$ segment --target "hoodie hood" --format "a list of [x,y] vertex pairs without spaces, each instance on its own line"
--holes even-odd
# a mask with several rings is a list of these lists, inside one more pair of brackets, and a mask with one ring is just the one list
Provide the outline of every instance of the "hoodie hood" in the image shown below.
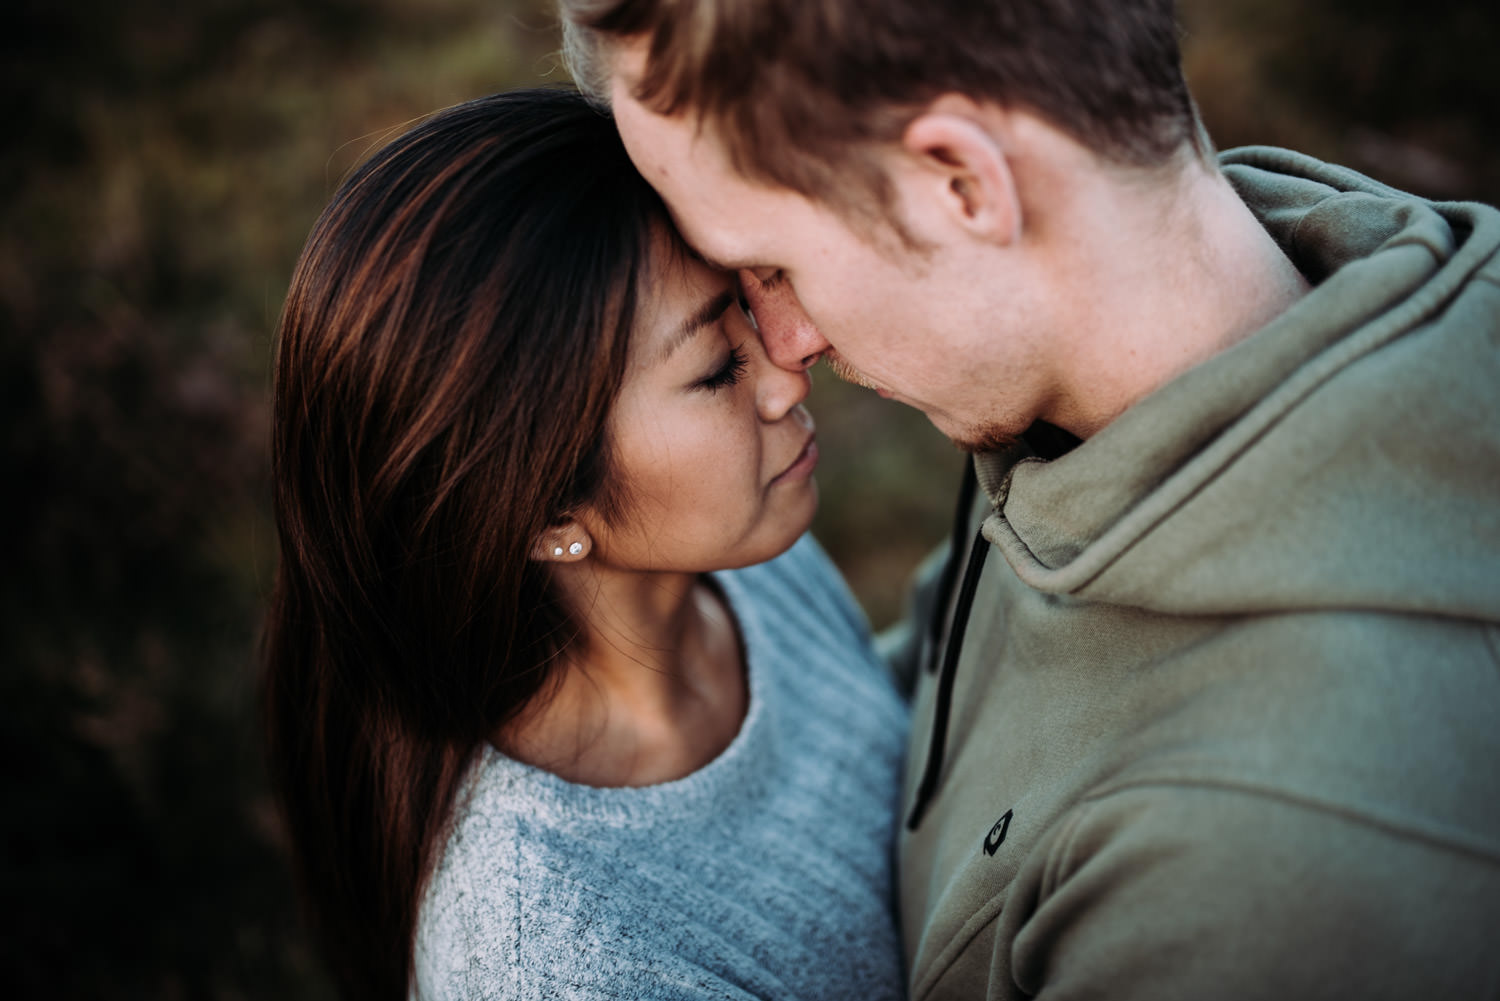
[[1500,622],[1500,213],[1481,204],[1421,202],[1351,171],[1284,150],[1249,148],[1224,154],[1223,170],[1240,195],[1315,288],[1269,326],[1156,391],[1067,455],[1046,462],[1018,450],[977,457],[978,479],[996,509],[982,529],[1024,582],[1039,591],[1175,614],[1229,614],[1332,608],[1428,613]]

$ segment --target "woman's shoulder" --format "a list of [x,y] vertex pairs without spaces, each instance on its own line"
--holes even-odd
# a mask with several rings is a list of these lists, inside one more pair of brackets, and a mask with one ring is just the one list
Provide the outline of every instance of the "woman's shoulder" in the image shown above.
[[465,788],[456,801],[446,839],[425,891],[414,938],[413,973],[415,996],[426,999],[546,996],[528,989],[546,982],[547,970],[532,969],[538,957],[574,955],[564,932],[555,929],[559,915],[567,917],[569,894],[576,896],[593,880],[581,870],[587,860],[570,834],[574,819],[532,770],[487,747],[478,757]]
[[[728,948],[732,898],[714,880],[716,871],[703,860],[710,847],[672,843],[672,825],[705,826],[677,815],[666,826],[653,822],[651,805],[660,798],[653,789],[580,791],[578,801],[558,804],[559,788],[495,751],[485,751],[472,788],[457,808],[442,856],[427,888],[414,939],[412,996],[427,1001],[467,999],[619,998],[672,999],[702,996],[695,987],[704,959]],[[634,813],[604,805],[617,798],[642,801]]]
[[474,981],[475,971],[502,992],[507,971],[513,963],[519,920],[518,856],[521,815],[518,811],[494,808],[504,800],[495,796],[495,759],[487,751],[480,754],[453,807],[448,832],[426,886],[415,929],[413,963],[414,996],[426,999],[462,996]]

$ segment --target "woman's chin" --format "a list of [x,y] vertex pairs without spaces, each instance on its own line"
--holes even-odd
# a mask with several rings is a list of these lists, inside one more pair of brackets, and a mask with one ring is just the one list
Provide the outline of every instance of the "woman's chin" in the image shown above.
[[764,562],[779,556],[788,550],[804,535],[811,529],[819,505],[819,492],[816,478],[809,476],[797,486],[805,498],[799,498],[798,510],[796,516],[788,516],[783,531],[778,534],[778,546],[754,562]]
[[738,569],[769,561],[788,551],[811,529],[818,504],[818,491],[816,481],[810,477],[798,486],[805,494],[795,513],[786,514],[773,529],[762,531],[754,544],[736,547],[723,553],[719,564],[706,569],[723,570]]

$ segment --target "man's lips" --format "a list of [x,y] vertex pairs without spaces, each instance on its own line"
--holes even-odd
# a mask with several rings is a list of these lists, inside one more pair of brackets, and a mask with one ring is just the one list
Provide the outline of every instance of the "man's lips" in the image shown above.
[[791,464],[774,478],[770,485],[793,481],[804,478],[810,474],[816,466],[818,459],[818,449],[814,435],[809,435],[805,444]]

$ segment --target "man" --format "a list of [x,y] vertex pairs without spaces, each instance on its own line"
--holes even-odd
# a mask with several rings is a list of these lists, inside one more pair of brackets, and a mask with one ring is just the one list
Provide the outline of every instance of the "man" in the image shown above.
[[1212,154],[1181,76],[1170,0],[563,0],[569,55],[580,83],[610,102],[633,159],[666,199],[686,238],[710,261],[739,270],[772,358],[792,369],[825,357],[839,373],[918,408],[973,456],[982,496],[961,511],[950,567],[926,597],[938,613],[917,674],[899,889],[914,998],[1500,997],[1500,547],[1500,213],[1480,205],[1423,203],[1342,168],[1272,148]]

